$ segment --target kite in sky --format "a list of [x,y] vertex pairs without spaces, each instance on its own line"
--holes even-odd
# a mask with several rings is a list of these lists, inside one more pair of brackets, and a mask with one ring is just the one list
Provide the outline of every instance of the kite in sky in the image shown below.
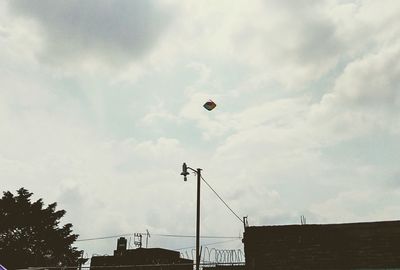
[[207,102],[202,106],[209,111],[213,110],[216,106],[216,102],[215,104],[211,99],[207,101]]

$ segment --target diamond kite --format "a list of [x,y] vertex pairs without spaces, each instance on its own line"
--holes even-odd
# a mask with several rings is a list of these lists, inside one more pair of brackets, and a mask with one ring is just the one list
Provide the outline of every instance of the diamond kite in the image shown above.
[[213,110],[216,106],[216,103],[215,103],[211,100],[208,101],[202,106],[209,111]]

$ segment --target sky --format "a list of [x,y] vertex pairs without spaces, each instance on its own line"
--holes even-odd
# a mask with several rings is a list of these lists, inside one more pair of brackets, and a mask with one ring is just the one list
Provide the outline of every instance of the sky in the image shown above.
[[[340,223],[399,219],[400,207],[400,59],[400,1],[389,1],[239,0],[235,1],[119,0],[54,1],[50,0],[5,0],[0,3],[0,169],[1,191],[13,191],[25,187],[48,204],[55,202],[68,212],[61,222],[71,222],[80,239],[150,231],[149,246],[173,249],[194,246],[194,238],[159,237],[155,234],[195,235],[196,175],[190,175],[185,183],[180,175],[183,161],[193,168],[202,168],[203,177],[240,217],[248,216],[249,225],[299,224],[301,215],[305,215],[308,223]],[[203,183],[201,190],[201,234],[216,236],[240,236],[244,227]],[[115,239],[76,242],[77,247],[85,250],[86,255],[111,254],[117,245]],[[241,239],[211,247],[230,249],[242,248]],[[218,105],[212,112],[201,106],[210,98]],[[216,239],[202,239],[204,247]]]

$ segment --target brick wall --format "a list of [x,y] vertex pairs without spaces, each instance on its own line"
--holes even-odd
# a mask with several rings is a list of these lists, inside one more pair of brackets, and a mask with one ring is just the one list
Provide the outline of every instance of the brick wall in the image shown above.
[[316,269],[379,269],[400,268],[400,221],[389,221],[387,222],[353,223],[345,224],[307,225],[270,226],[250,227],[245,228],[244,243],[247,270],[275,270],[303,269],[307,270]]

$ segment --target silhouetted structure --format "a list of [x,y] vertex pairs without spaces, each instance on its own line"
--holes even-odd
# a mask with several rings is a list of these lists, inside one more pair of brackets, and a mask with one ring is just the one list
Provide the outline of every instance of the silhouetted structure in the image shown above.
[[[93,256],[91,260],[91,269],[109,270],[122,269],[127,270],[131,269],[138,270],[156,270],[193,270],[193,261],[188,259],[180,258],[180,253],[176,251],[159,248],[147,248],[127,249],[127,242],[125,238],[121,237],[118,240],[116,249],[113,256]],[[116,266],[133,266],[131,267],[118,267]],[[108,266],[110,267],[103,267]]]
[[246,268],[250,270],[311,269],[325,270],[355,269],[400,269],[400,221],[389,221],[385,222],[352,223],[344,224],[310,225],[264,226],[258,227],[245,227],[244,241]]

